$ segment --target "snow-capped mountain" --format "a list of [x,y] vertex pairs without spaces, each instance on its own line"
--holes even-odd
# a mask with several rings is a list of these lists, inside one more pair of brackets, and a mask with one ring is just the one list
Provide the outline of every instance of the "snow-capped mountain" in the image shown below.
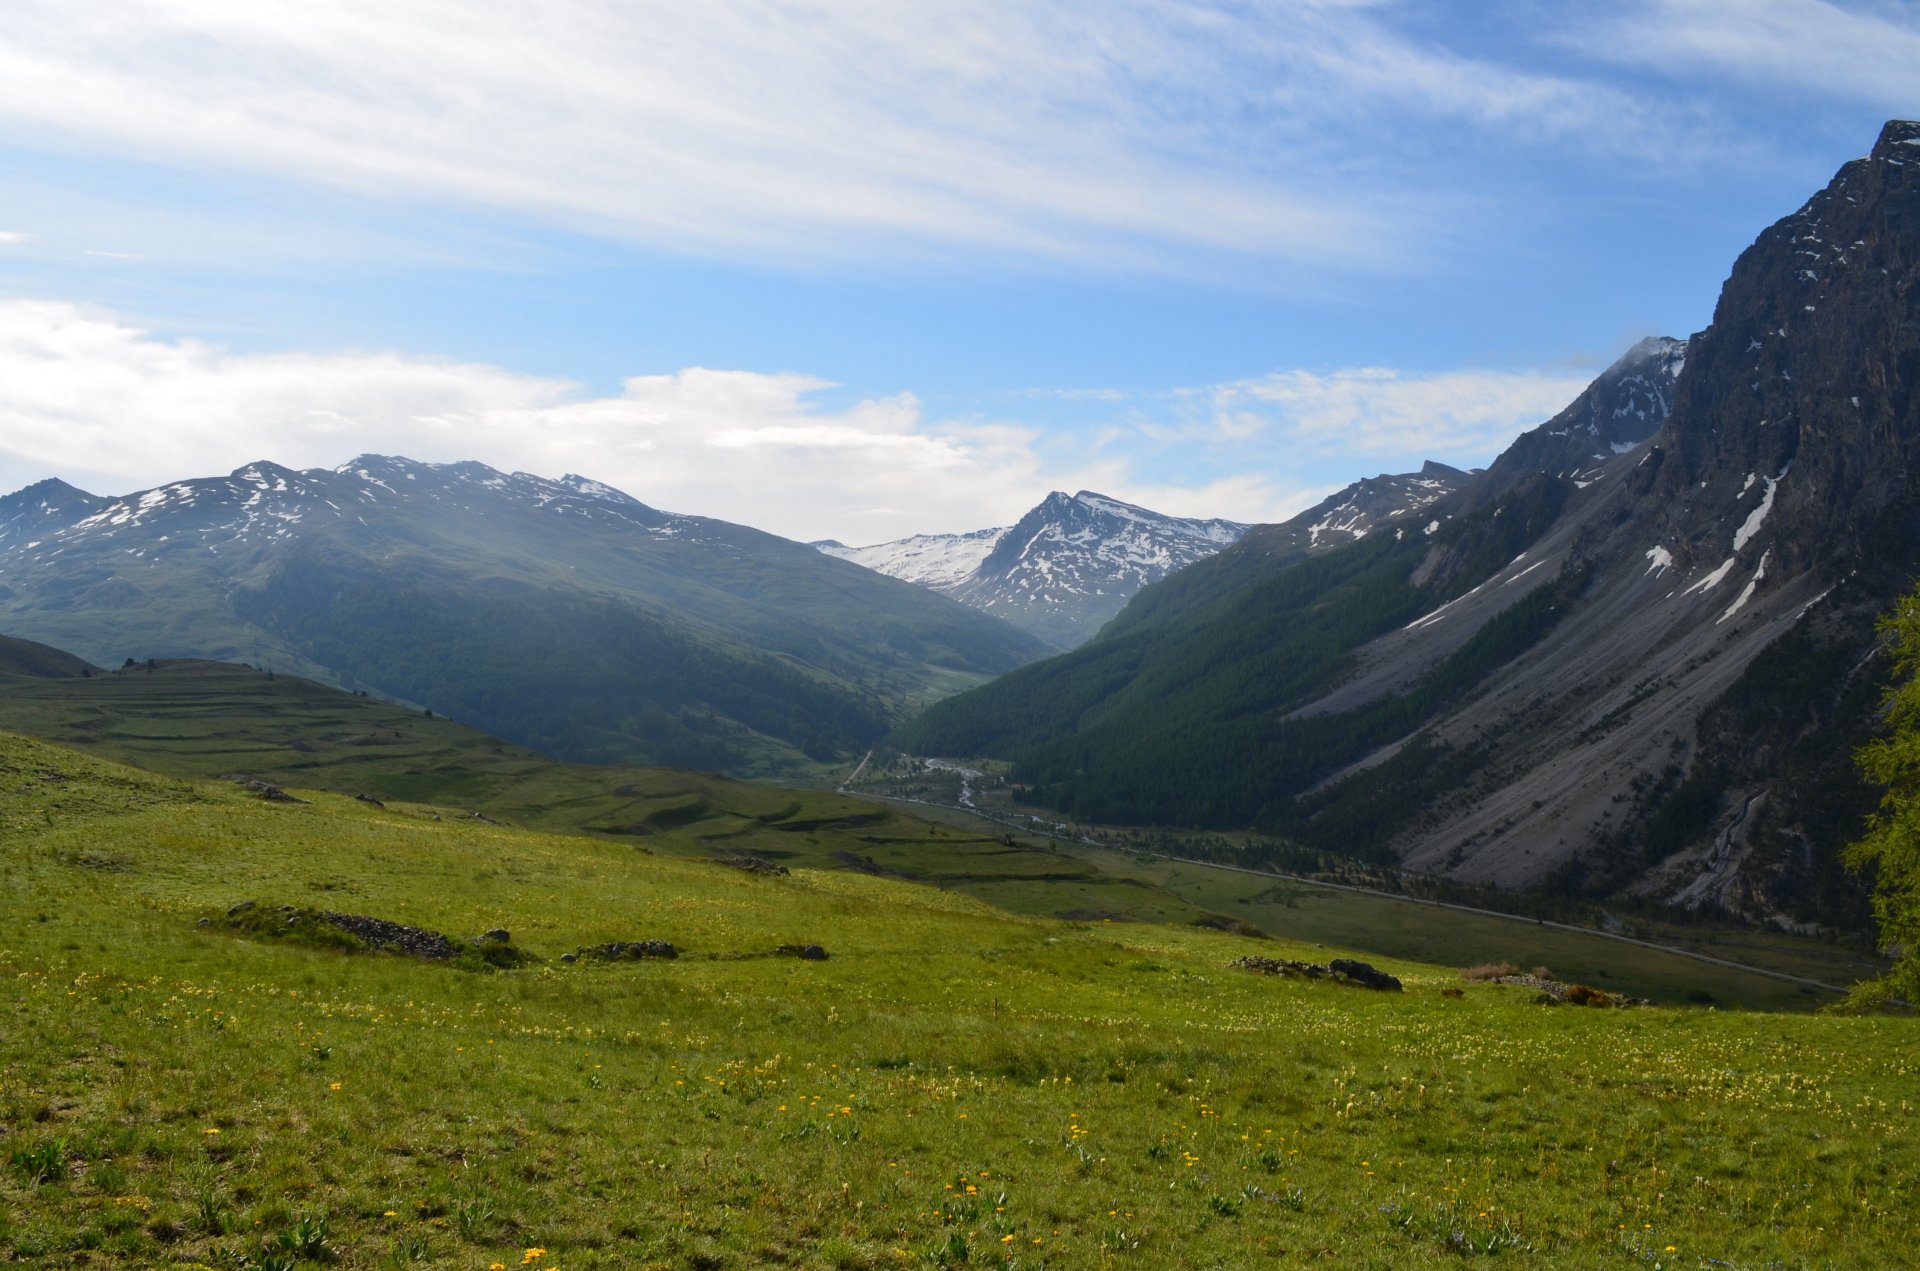
[[1007,530],[1006,526],[961,533],[916,535],[892,542],[852,548],[833,540],[820,540],[811,545],[829,555],[848,560],[880,573],[942,591],[951,591],[968,580]]
[[1141,588],[1234,542],[1250,527],[1221,519],[1195,519],[1167,516],[1087,490],[1070,496],[1055,491],[1003,534],[969,577],[949,590],[957,600],[1035,633],[1062,647],[1073,647],[1092,637]]
[[128,658],[199,656],[275,667],[429,706],[562,758],[643,760],[758,771],[845,754],[872,743],[907,707],[955,681],[999,673],[1045,652],[1042,642],[944,598],[745,526],[656,510],[601,482],[366,454],[337,468],[299,471],[261,460],[223,476],[178,481],[120,498],[102,498],[50,480],[0,499],[0,630],[67,649],[102,665]]
[[1429,460],[1418,473],[1382,475],[1359,480],[1285,523],[1256,527],[1221,519],[1171,517],[1090,491],[1052,493],[1012,527],[948,535],[924,535],[856,549],[829,540],[814,544],[819,550],[950,595],[968,605],[1022,627],[1065,649],[1087,642],[1144,587],[1234,544],[1253,531],[1269,553],[1308,554],[1355,542],[1389,520],[1408,517],[1459,488],[1471,474]]
[[1237,540],[1249,527],[1225,520],[1172,517],[1085,490],[1071,496],[1056,490],[1013,526],[946,535],[930,534],[854,549],[830,540],[814,544],[821,551],[945,593],[970,606],[1021,627],[1064,649],[1088,640],[1140,588]]

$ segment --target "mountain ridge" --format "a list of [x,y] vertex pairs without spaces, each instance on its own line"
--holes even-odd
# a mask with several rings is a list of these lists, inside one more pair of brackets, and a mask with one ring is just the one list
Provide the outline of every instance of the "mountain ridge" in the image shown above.
[[948,594],[972,607],[1014,623],[1065,649],[1092,639],[1142,588],[1229,548],[1250,534],[1266,536],[1289,552],[1314,552],[1359,539],[1381,523],[1420,509],[1458,486],[1469,474],[1430,460],[1418,472],[1362,478],[1279,526],[1256,526],[1218,518],[1176,518],[1092,491],[1052,491],[1014,526],[952,535],[927,534],[856,549],[828,539],[812,544],[821,551]]
[[855,754],[916,704],[1044,653],[1045,645],[953,602],[745,526],[656,510],[598,481],[500,472],[479,463],[425,464],[402,457],[363,455],[331,469],[295,470],[266,460],[110,500],[39,484],[0,503],[0,622],[16,633],[113,665],[124,656],[200,656],[272,666],[447,712],[559,757],[641,759],[716,767],[787,766]]

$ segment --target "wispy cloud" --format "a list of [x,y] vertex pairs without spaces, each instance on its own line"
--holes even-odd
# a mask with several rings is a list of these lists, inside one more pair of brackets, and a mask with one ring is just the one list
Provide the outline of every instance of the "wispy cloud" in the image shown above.
[[[976,246],[1052,259],[1165,268],[1176,258],[1259,257],[1303,267],[1371,268],[1409,258],[1425,230],[1389,179],[1459,126],[1578,145],[1646,144],[1672,127],[1672,114],[1610,85],[1470,57],[1395,30],[1396,6],[1333,0],[1250,6],[1218,0],[926,0],[913,4],[756,0],[611,5],[571,0],[530,7],[512,0],[268,1],[213,5],[127,0],[102,11],[55,0],[16,0],[0,33],[0,118],[42,136],[200,168],[245,168],[368,192],[499,206],[578,228],[691,250],[790,258]],[[1378,125],[1356,150],[1356,120]]]
[[14,246],[25,242],[32,236],[26,233],[17,231],[0,231],[0,246]]
[[1908,2],[1842,5],[1824,0],[1747,0],[1732,8],[1720,0],[1641,0],[1637,3],[1595,9],[1596,19],[1576,26],[1573,39],[1590,55],[1620,62],[1652,66],[1678,73],[1717,72],[1763,86],[1790,86],[1825,98],[1869,102],[1892,113],[1920,113],[1920,9]]
[[[1418,376],[1384,369],[1285,373],[1136,399],[1132,423],[1094,428],[1086,446],[1067,446],[1022,420],[930,418],[911,392],[826,405],[827,381],[803,374],[696,368],[626,379],[617,395],[591,396],[572,383],[482,364],[393,353],[237,353],[204,342],[162,338],[106,314],[59,301],[0,301],[0,471],[20,484],[42,476],[96,473],[129,486],[229,470],[260,457],[302,467],[335,465],[360,452],[397,452],[432,461],[474,460],[553,475],[572,470],[618,485],[654,505],[757,525],[792,537],[874,542],[921,532],[1010,523],[1050,489],[1092,489],[1168,512],[1259,521],[1281,520],[1355,475],[1365,459],[1397,471],[1427,457],[1482,463],[1518,431],[1557,412],[1584,384],[1584,378],[1548,373],[1472,371]],[[1208,452],[1209,461],[1172,466],[1168,452]],[[1343,455],[1335,481],[1316,459]]]
[[1368,366],[1327,372],[1283,371],[1196,391],[1209,410],[1208,426],[1215,436],[1227,439],[1263,438],[1291,449],[1324,455],[1378,456],[1409,464],[1416,456],[1467,465],[1485,464],[1525,429],[1543,421],[1565,407],[1592,379],[1592,372],[1468,370],[1422,374]]
[[1112,406],[1111,422],[1087,439],[1095,452],[1139,453],[1142,442],[1166,455],[1207,454],[1220,463],[1280,470],[1343,462],[1352,467],[1370,462],[1410,468],[1429,458],[1465,466],[1483,466],[1521,432],[1557,414],[1592,380],[1595,369],[1566,365],[1551,369],[1470,368],[1439,372],[1416,372],[1378,366],[1317,370],[1291,369],[1219,383],[1141,393],[1109,389],[1034,390],[1033,397]]

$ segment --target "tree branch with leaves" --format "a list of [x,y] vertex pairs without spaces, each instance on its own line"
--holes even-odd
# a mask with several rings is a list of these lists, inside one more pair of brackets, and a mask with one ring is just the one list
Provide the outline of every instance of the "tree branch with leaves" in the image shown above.
[[1856,986],[1847,1003],[1856,1006],[1882,1005],[1893,1000],[1920,1001],[1920,590],[1901,599],[1879,627],[1891,653],[1896,678],[1885,703],[1885,734],[1861,748],[1856,758],[1868,779],[1885,788],[1879,811],[1870,818],[1867,835],[1847,847],[1845,859],[1854,870],[1874,870],[1873,907],[1883,947],[1894,955],[1894,966],[1879,979]]

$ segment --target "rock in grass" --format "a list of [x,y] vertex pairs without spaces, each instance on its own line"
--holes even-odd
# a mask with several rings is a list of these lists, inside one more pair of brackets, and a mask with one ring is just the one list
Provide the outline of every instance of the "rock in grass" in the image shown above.
[[819,944],[782,944],[774,950],[775,955],[793,957],[805,960],[827,960],[830,954]]
[[761,858],[750,856],[712,858],[715,863],[750,873],[767,876],[787,876],[790,872],[787,867]]
[[1329,968],[1332,973],[1346,982],[1365,988],[1378,991],[1400,992],[1403,988],[1402,983],[1395,977],[1379,970],[1364,962],[1350,959],[1333,959]]
[[278,786],[260,779],[243,774],[230,773],[222,775],[219,779],[232,782],[256,794],[264,800],[291,803],[304,803],[305,801],[289,794]]
[[470,943],[430,930],[376,917],[285,905],[266,908],[249,899],[229,908],[222,926],[247,935],[262,936],[346,952],[375,951],[449,962],[472,969],[513,967],[536,959],[510,945],[510,934],[499,928]]
[[1231,966],[1261,974],[1286,976],[1297,978],[1318,979],[1329,974],[1327,967],[1288,959],[1279,959],[1253,955],[1249,955],[1232,961]]
[[602,960],[676,959],[680,953],[673,944],[664,940],[648,939],[633,941],[617,941],[578,950],[574,956],[576,960],[580,957],[590,957]]
[[1229,965],[1258,973],[1310,979],[1329,978],[1337,982],[1380,991],[1402,991],[1402,984],[1396,977],[1380,971],[1366,963],[1348,959],[1334,959],[1328,967],[1299,961],[1249,955],[1236,960]]

